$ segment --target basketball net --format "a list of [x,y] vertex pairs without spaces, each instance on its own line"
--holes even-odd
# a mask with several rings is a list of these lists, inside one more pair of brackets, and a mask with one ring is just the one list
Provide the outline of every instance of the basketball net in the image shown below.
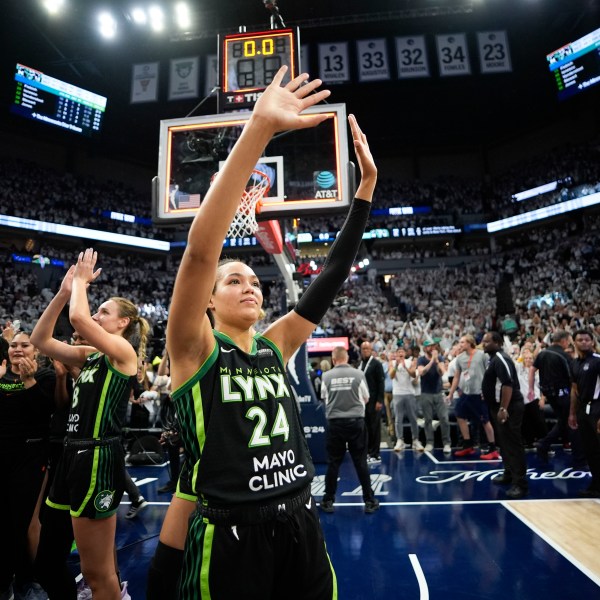
[[229,229],[226,236],[232,238],[237,238],[254,235],[258,228],[258,224],[256,218],[256,214],[260,212],[261,200],[270,191],[270,181],[267,175],[261,171],[254,169],[250,179],[255,182],[248,185],[242,195],[240,203],[237,209]]

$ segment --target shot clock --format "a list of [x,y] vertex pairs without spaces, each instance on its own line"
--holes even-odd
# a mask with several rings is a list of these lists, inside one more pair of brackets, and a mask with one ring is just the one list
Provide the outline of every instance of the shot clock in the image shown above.
[[300,74],[299,57],[299,35],[297,27],[291,29],[275,29],[266,31],[232,34],[223,37],[220,44],[220,61],[221,87],[219,112],[233,110],[251,108],[262,92],[271,82],[281,66],[287,65],[289,69],[284,80],[284,83]]

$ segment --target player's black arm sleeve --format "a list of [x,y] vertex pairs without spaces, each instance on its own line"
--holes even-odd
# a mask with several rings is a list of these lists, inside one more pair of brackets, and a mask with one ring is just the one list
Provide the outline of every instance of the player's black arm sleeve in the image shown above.
[[299,300],[294,309],[302,317],[315,324],[319,323],[329,308],[342,285],[347,278],[359,248],[371,208],[372,203],[358,198],[354,198],[347,217],[341,230],[330,250],[321,272],[316,279],[312,282]]

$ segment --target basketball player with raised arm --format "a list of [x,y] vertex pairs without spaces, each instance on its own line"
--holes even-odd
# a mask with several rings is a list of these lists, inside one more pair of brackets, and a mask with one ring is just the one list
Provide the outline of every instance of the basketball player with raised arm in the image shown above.
[[[191,600],[270,599],[326,600],[337,598],[337,583],[326,549],[310,486],[314,469],[285,370],[286,362],[315,329],[351,270],[368,218],[377,172],[366,138],[352,115],[349,120],[362,178],[347,218],[319,277],[310,285],[293,310],[269,326],[261,336],[255,330],[263,299],[260,283],[253,270],[240,261],[219,262],[223,242],[251,172],[270,139],[276,132],[317,126],[325,115],[300,116],[301,112],[329,96],[329,91],[317,91],[321,81],[308,82],[306,73],[281,86],[287,67],[282,67],[259,100],[247,125],[207,194],[191,226],[187,244],[175,283],[167,331],[167,346],[171,362],[172,394],[180,423],[185,462],[176,492],[167,514],[149,575],[147,598]],[[179,596],[173,591],[180,568]]]

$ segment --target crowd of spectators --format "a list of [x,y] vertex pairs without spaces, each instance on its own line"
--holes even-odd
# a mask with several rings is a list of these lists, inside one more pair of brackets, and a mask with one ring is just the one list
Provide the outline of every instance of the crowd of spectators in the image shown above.
[[[439,336],[443,348],[448,349],[461,334],[470,333],[478,339],[490,328],[500,328],[506,311],[517,321],[518,331],[512,336],[519,344],[532,337],[540,341],[558,327],[573,331],[582,326],[591,328],[600,336],[600,260],[598,256],[598,234],[600,216],[589,215],[580,226],[571,230],[562,226],[549,226],[503,239],[498,250],[457,266],[447,266],[442,258],[435,268],[408,268],[384,277],[372,269],[350,277],[318,329],[321,335],[348,336],[356,346],[364,339],[379,341],[388,351],[401,340],[408,345],[420,345],[424,340]],[[121,295],[133,299],[138,305],[142,314],[164,335],[163,325],[168,317],[168,303],[178,263],[173,257],[151,258],[142,256],[102,253],[99,262],[107,275],[96,281],[89,294],[92,307],[106,297]],[[26,329],[30,329],[53,294],[51,289],[39,286],[39,275],[43,270],[38,264],[16,265],[11,260],[11,253],[4,251],[1,256],[0,293],[4,319],[18,318]],[[264,327],[285,309],[285,286],[280,279],[264,282],[265,300]],[[498,291],[503,282],[510,288],[510,295],[507,308],[499,311]],[[62,258],[67,266],[75,258],[66,251],[47,246],[43,251]],[[57,283],[64,271],[58,270]]]
[[[407,241],[384,245],[372,244],[362,249],[372,262],[409,258],[414,259],[411,267],[383,276],[373,267],[351,277],[321,325],[321,334],[348,335],[356,345],[363,339],[378,340],[389,350],[400,340],[416,345],[431,337],[441,337],[443,347],[448,348],[458,336],[468,332],[479,338],[489,327],[499,327],[504,312],[511,313],[518,324],[518,342],[533,336],[541,340],[556,327],[571,329],[587,325],[600,334],[600,319],[597,315],[600,298],[600,267],[597,250],[600,219],[591,212],[582,217],[520,230],[492,238],[461,236],[460,242],[429,244]],[[600,189],[600,162],[597,148],[589,145],[571,148],[524,163],[485,184],[446,177],[429,182],[404,182],[382,179],[376,191],[375,207],[428,206],[432,209],[421,223],[450,222],[461,214],[485,212],[484,195],[493,189],[493,214],[497,217],[509,214],[515,205],[509,198],[516,190],[534,187],[550,180],[570,177],[586,194]],[[124,185],[111,182],[99,182],[5,158],[0,161],[0,213],[151,237],[157,232],[149,225],[113,221],[102,216],[102,211],[113,210],[150,218],[149,202]],[[107,274],[89,290],[92,306],[100,299],[119,294],[132,299],[162,338],[168,314],[168,304],[179,259],[171,253],[162,257],[115,250],[101,253],[100,262]],[[31,328],[56,289],[65,270],[39,262],[26,265],[13,262],[14,249],[5,245],[0,251],[0,305],[3,319],[19,319],[26,330]],[[280,278],[265,282],[265,324],[285,311],[285,286]],[[71,264],[79,248],[52,247],[44,239],[37,253]],[[301,218],[301,227],[314,231],[336,231],[338,216]],[[565,200],[570,193],[564,190],[518,204],[518,208]],[[246,250],[242,258],[255,268],[272,264],[272,258],[260,250],[253,253]],[[373,217],[374,226],[406,226],[411,220]],[[508,299],[496,296],[502,285],[509,290]],[[450,257],[464,257],[463,262],[448,262]],[[429,258],[428,269],[418,263]]]
[[[596,144],[588,143],[577,146],[561,148],[520,163],[502,172],[477,179],[454,176],[439,176],[427,181],[418,179],[404,181],[381,177],[375,194],[374,205],[378,208],[407,207],[424,207],[429,211],[423,214],[395,216],[374,215],[371,220],[373,227],[424,227],[438,225],[461,227],[467,222],[488,222],[561,202],[600,191],[600,151]],[[31,162],[2,158],[0,162],[0,206],[3,214],[97,229],[148,238],[167,239],[177,230],[186,228],[175,226],[167,231],[152,224],[151,205],[147,195],[114,181],[100,181],[42,167]],[[343,221],[343,214],[301,218],[301,229],[315,233],[338,231]],[[516,203],[512,195],[557,180],[561,181],[557,190]],[[138,217],[136,222],[111,219],[107,210]],[[305,185],[313,186],[311,179]]]
[[[123,184],[111,181],[102,182],[89,178],[77,176],[67,172],[60,172],[25,161],[3,158],[0,161],[0,205],[2,213],[13,216],[95,229],[128,235],[150,238],[162,237],[151,224],[151,205],[146,196]],[[102,215],[103,211],[112,211],[139,217],[147,223],[116,220]]]

